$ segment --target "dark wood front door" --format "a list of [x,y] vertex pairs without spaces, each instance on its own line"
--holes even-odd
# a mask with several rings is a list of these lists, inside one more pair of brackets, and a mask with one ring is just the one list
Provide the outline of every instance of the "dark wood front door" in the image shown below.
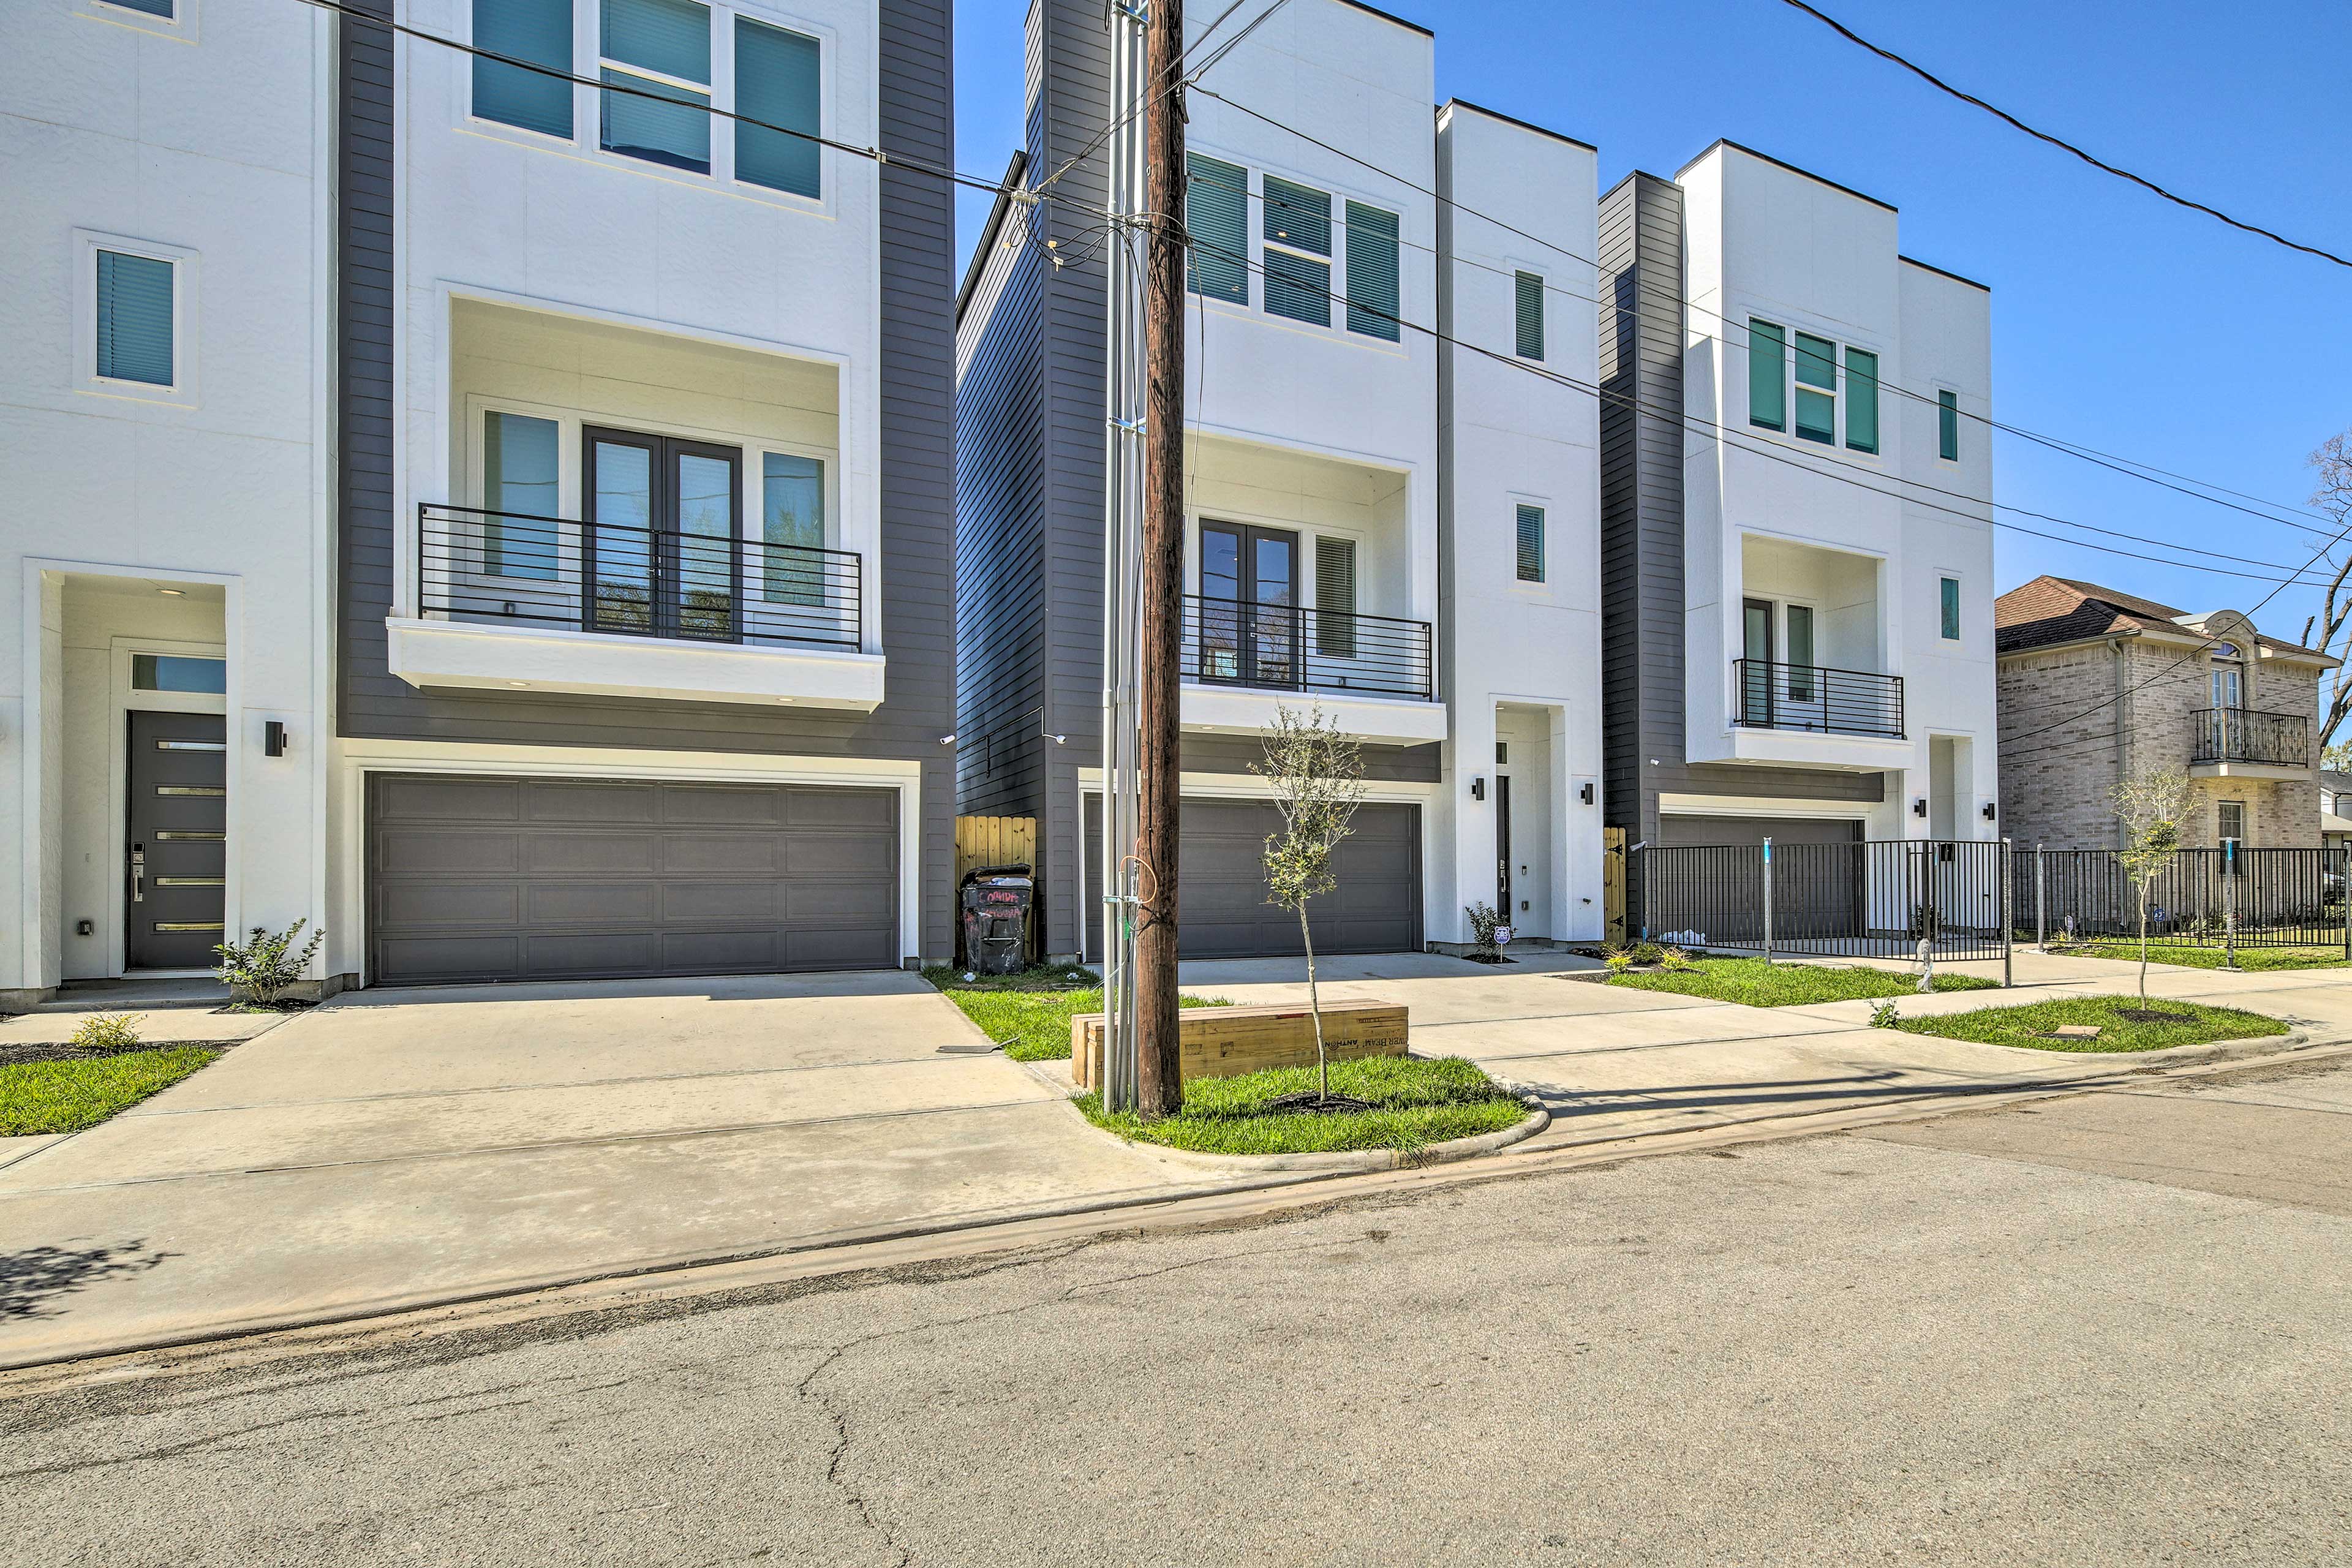
[[583,552],[589,588],[583,597],[585,629],[698,640],[740,641],[742,576],[740,450],[709,443],[590,426],[583,433],[585,520]]
[[216,961],[213,949],[224,936],[226,853],[226,725],[221,715],[135,711],[129,714],[128,809],[126,856],[126,967],[132,969],[210,968]]

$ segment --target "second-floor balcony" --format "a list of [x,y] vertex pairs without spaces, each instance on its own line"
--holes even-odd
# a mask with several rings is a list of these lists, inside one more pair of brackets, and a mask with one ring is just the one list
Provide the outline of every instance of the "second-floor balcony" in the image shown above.
[[394,672],[420,686],[503,688],[738,702],[765,701],[871,710],[881,700],[882,658],[863,652],[864,563],[857,552],[709,533],[645,529],[520,512],[426,503],[418,509],[415,616],[393,623]]
[[1904,682],[1900,676],[1743,658],[1734,661],[1735,723],[1746,728],[1901,740],[1905,736]]
[[1339,727],[1365,741],[1413,745],[1444,738],[1446,710],[1436,700],[1433,630],[1428,623],[1405,618],[1187,595],[1184,603],[1181,658],[1186,726],[1197,730],[1254,731],[1271,722],[1276,706],[1320,707]]
[[2220,773],[2262,769],[2298,772],[2310,767],[2309,734],[2311,720],[2305,715],[2231,708],[2199,710],[2190,715],[2191,768]]

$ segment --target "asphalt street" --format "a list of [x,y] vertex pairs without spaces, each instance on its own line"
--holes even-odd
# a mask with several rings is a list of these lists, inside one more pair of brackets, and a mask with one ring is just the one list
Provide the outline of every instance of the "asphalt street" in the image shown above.
[[402,1338],[196,1370],[143,1370],[0,1396],[0,1561],[12,1563],[1551,1564],[2343,1564],[2352,1552],[2352,1068],[2307,1063],[1829,1136],[1347,1200],[1234,1225],[1105,1237],[998,1256]]

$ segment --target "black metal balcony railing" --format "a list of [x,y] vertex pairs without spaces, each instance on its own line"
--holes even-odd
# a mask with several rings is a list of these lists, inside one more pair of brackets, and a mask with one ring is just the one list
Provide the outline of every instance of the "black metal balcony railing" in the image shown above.
[[679,640],[756,644],[809,643],[856,647],[861,644],[862,561],[854,552],[633,528],[529,514],[426,503],[419,508],[419,606],[424,616],[482,624],[528,624]]
[[1899,739],[1905,736],[1904,682],[1899,676],[1742,658],[1734,661],[1735,721],[1741,727]]
[[2309,766],[2308,738],[2310,721],[2304,715],[2224,708],[2198,710],[2191,714],[2192,763],[2233,762],[2294,767]]
[[1283,689],[1335,691],[1431,700],[1434,694],[1432,632],[1427,622],[1362,614],[1318,611],[1294,606],[1187,595],[1184,602],[1183,668],[1185,678],[1203,682]]

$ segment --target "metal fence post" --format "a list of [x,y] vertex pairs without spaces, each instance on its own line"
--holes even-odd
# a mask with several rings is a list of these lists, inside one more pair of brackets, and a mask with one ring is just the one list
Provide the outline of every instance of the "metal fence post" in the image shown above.
[[2012,960],[2014,942],[2013,877],[2013,847],[2010,838],[2004,837],[2000,841],[2000,867],[2002,895],[2003,968],[2003,988],[2013,985]]
[[2222,873],[2222,893],[2225,959],[2223,969],[2236,970],[2234,954],[2236,926],[2236,874],[2235,858],[2238,846],[2236,839],[2224,839],[2223,843]]
[[1772,856],[1772,839],[1768,835],[1762,841],[1763,960],[1769,966],[1773,961],[1773,925],[1774,894]]
[[2046,858],[2044,846],[2037,841],[2035,865],[2036,883],[2035,895],[2037,927],[2037,950],[2047,955],[2046,887]]

